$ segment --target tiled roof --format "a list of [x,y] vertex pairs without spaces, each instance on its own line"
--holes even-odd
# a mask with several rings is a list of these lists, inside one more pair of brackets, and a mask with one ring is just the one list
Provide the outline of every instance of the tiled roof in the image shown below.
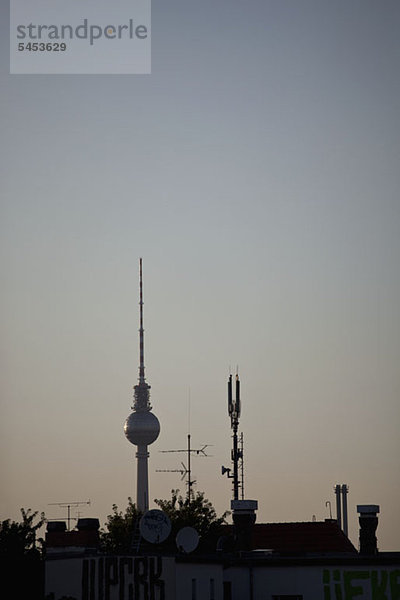
[[296,553],[357,553],[356,549],[347,537],[338,526],[336,521],[315,522],[281,523],[262,523],[254,525],[253,534],[253,549],[271,549],[283,554]]

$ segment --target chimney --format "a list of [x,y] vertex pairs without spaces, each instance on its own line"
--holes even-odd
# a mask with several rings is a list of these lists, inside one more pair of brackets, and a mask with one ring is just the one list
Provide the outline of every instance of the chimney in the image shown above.
[[100,527],[99,519],[95,518],[81,518],[79,519],[78,520],[77,527],[78,531],[98,531]]
[[233,512],[232,516],[234,525],[235,546],[237,550],[244,551],[251,551],[253,548],[253,526],[256,520],[256,516],[255,512],[259,506],[256,500],[231,500],[231,508]]
[[65,522],[48,522],[45,540],[48,554],[53,553],[59,553],[72,552],[76,553],[83,552],[95,552],[99,545],[99,533],[100,523],[98,519],[94,518],[82,518],[78,520],[77,530],[67,531]]
[[345,483],[341,485],[337,484],[334,489],[336,496],[336,511],[337,521],[339,528],[343,531],[346,536],[348,536],[348,519],[347,500],[347,496],[349,488]]
[[66,532],[66,523],[63,521],[48,521],[46,530],[50,533],[62,533]]
[[341,487],[340,485],[336,485],[334,489],[335,489],[336,499],[336,510],[337,522],[340,529],[342,529],[341,507]]
[[377,528],[378,522],[377,514],[379,513],[380,509],[379,505],[374,505],[357,505],[357,511],[359,515],[360,533],[359,531],[360,554],[373,555],[378,555],[377,540],[375,533]]
[[342,494],[342,503],[343,527],[343,531],[346,536],[348,536],[348,517],[347,502],[348,486],[344,483],[341,488]]

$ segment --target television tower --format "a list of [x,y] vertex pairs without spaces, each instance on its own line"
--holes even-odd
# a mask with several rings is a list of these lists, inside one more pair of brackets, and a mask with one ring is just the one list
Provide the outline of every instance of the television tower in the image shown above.
[[148,474],[148,456],[149,458],[148,446],[156,440],[160,431],[160,423],[156,416],[151,412],[150,395],[150,386],[145,379],[144,356],[143,302],[142,258],[141,257],[139,262],[140,276],[140,327],[139,332],[140,350],[139,383],[134,386],[134,402],[131,413],[127,418],[124,425],[124,432],[129,442],[137,446],[136,459],[137,457],[137,488],[136,505],[139,511],[143,513],[147,511],[149,507]]

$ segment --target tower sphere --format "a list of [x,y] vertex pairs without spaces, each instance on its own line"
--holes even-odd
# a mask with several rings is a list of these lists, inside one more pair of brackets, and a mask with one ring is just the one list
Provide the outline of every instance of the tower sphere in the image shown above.
[[137,411],[130,414],[126,420],[124,426],[124,432],[127,438],[132,444],[139,446],[152,444],[157,438],[160,432],[160,424],[158,419],[151,411]]

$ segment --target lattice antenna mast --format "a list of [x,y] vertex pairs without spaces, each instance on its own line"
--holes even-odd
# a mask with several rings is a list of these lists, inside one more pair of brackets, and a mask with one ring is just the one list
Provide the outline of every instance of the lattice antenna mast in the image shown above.
[[240,451],[239,449],[240,455],[240,461],[241,481],[241,499],[244,500],[244,445],[243,432],[241,432],[240,437]]
[[142,259],[141,257],[139,262],[140,270],[140,280],[139,284],[140,292],[140,299],[139,303],[140,313],[139,344],[140,350],[139,373],[139,383],[134,388],[134,397],[135,399],[133,409],[137,411],[147,411],[151,410],[150,400],[150,389],[151,387],[145,380],[144,351],[144,338],[143,315],[143,286],[142,263]]
[[243,447],[239,448],[238,430],[241,411],[240,390],[240,382],[238,374],[236,374],[235,387],[235,399],[233,398],[232,387],[233,389],[232,375],[230,374],[228,382],[228,411],[231,421],[231,428],[233,432],[233,447],[231,452],[231,456],[233,467],[233,473],[231,473],[231,469],[222,467],[222,474],[227,474],[228,478],[233,478],[233,500],[239,500],[239,487],[243,487],[244,480],[243,469],[242,472],[241,483],[239,480],[239,469],[243,467]]

